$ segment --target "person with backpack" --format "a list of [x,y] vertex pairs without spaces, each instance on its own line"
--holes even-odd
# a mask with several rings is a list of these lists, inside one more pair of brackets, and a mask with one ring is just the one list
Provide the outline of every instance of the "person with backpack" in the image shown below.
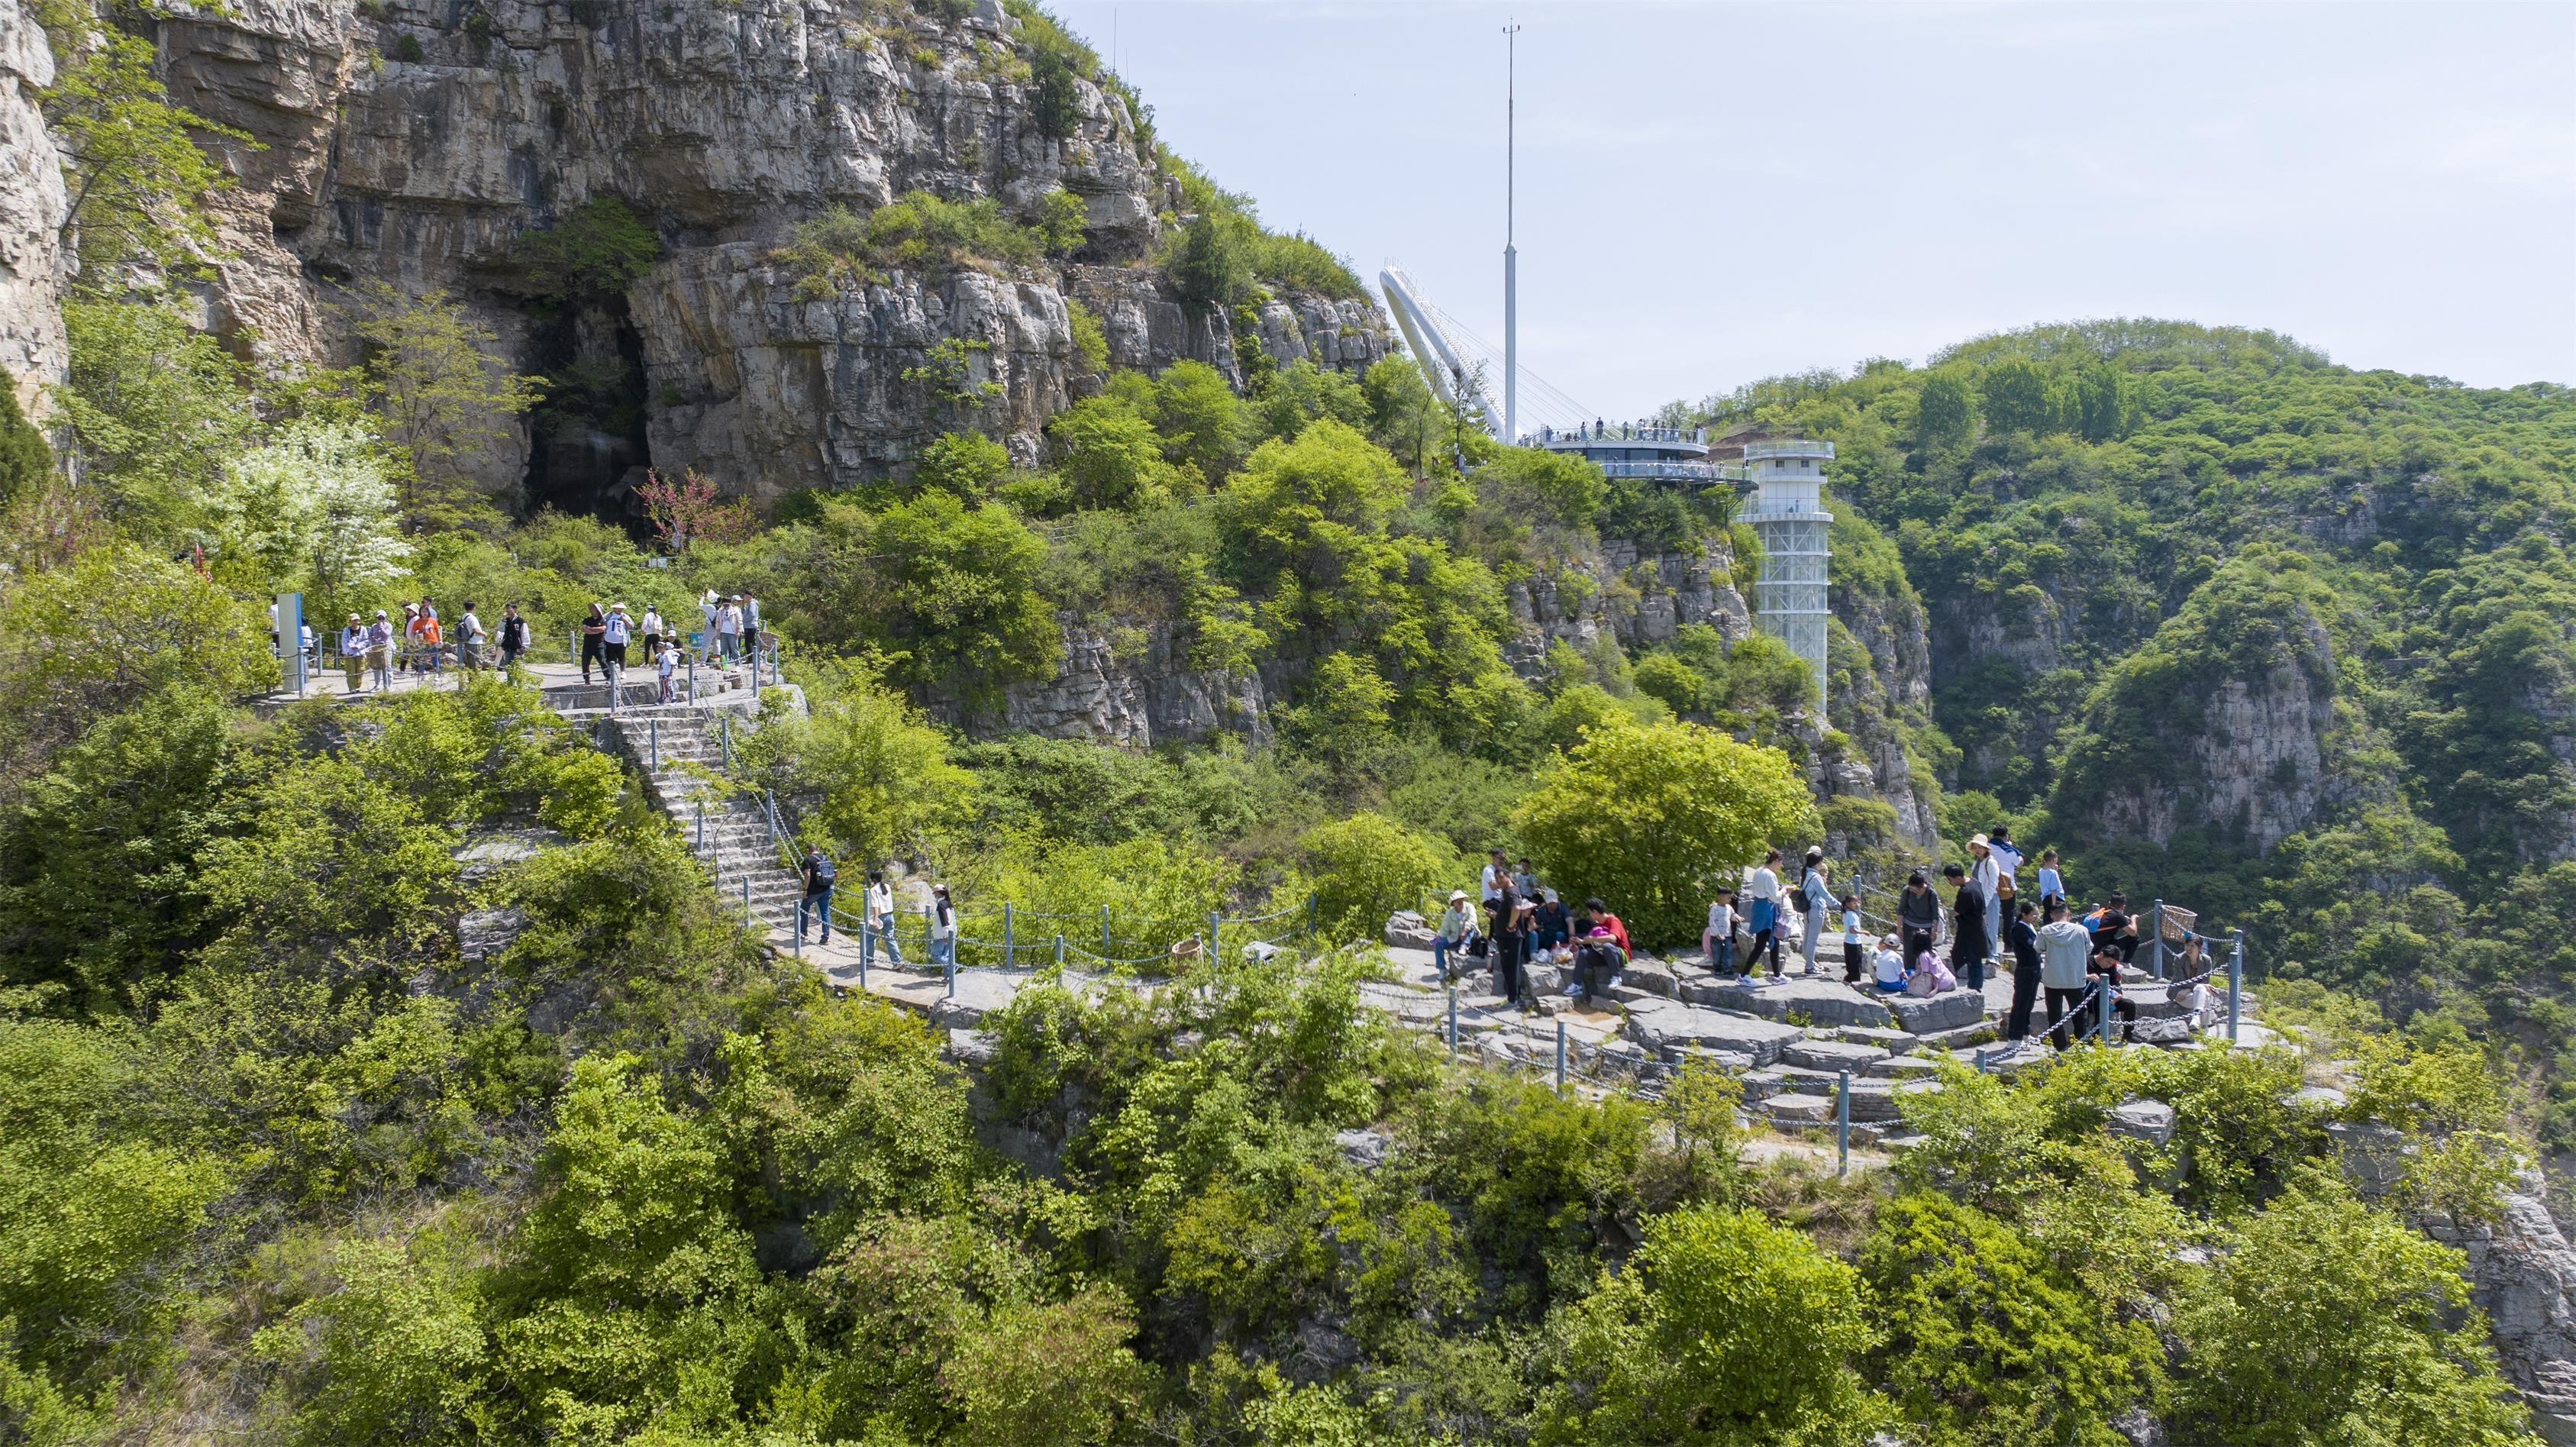
[[1775,868],[1782,858],[1781,852],[1775,848],[1766,851],[1763,864],[1753,872],[1747,886],[1749,905],[1747,922],[1752,941],[1742,972],[1748,980],[1757,975],[1765,948],[1771,953],[1773,977],[1778,979],[1782,972],[1778,933],[1781,922],[1781,888]]
[[809,922],[819,920],[819,943],[828,947],[831,936],[831,904],[836,875],[834,862],[816,845],[810,845],[800,869],[804,893],[799,906],[799,933],[801,937]]
[[2043,971],[2037,928],[2038,907],[2027,901],[2019,901],[2015,907],[2012,922],[2007,925],[2005,943],[2014,963],[2013,995],[2005,1032],[2006,1041],[2018,1041],[2027,1038],[2042,979]]
[[1822,847],[1811,847],[1806,851],[1799,893],[1803,922],[1802,945],[1803,974],[1813,977],[1817,966],[1817,949],[1827,917],[1834,904],[1827,881],[1829,870]]
[[468,672],[479,672],[485,664],[487,635],[473,602],[467,601],[458,623],[459,663]]
[[518,602],[514,600],[505,605],[499,641],[501,665],[504,670],[514,668],[519,658],[530,645],[530,628],[527,619],[521,614]]
[[878,939],[882,942],[893,965],[899,968],[905,965],[897,935],[893,895],[882,871],[871,871],[863,897],[863,910],[875,926]]

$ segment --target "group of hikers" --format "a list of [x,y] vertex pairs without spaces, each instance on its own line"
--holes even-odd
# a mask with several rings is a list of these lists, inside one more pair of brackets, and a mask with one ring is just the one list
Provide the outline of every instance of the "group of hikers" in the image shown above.
[[[425,684],[444,671],[451,639],[432,601],[424,599],[403,604],[399,624],[382,608],[370,623],[357,612],[349,613],[336,643],[350,695],[364,691],[391,692],[398,672],[410,674]],[[452,641],[455,659],[464,671],[512,666],[530,645],[529,623],[515,600],[505,606],[496,635],[482,622],[474,603],[468,600],[459,616]]]
[[[798,938],[814,937],[821,946],[830,945],[833,927],[833,898],[837,883],[835,863],[819,846],[809,846],[799,863],[802,891],[797,914]],[[871,928],[873,946],[882,951],[894,966],[903,967],[906,963],[899,944],[893,889],[882,870],[871,870],[862,898],[863,916]],[[929,905],[925,912],[930,965],[940,967],[956,964],[957,916],[947,884],[933,885]]]
[[[1767,954],[1773,982],[1785,977],[1784,939],[1797,906],[1803,973],[1815,976],[1827,931],[1838,923],[1845,985],[1885,994],[1927,997],[1963,987],[1983,992],[1990,964],[2010,971],[2014,987],[2004,1029],[2008,1041],[2027,1039],[2043,1002],[2052,1045],[2068,1048],[2070,1014],[2089,1020],[2107,992],[2111,1015],[2126,1024],[2138,1019],[2138,1004],[2123,991],[2119,973],[2141,946],[2140,922],[2117,891],[2078,918],[2067,897],[2056,849],[2043,850],[2033,865],[2000,825],[1968,840],[1969,861],[1943,867],[1947,909],[1923,870],[1913,871],[1898,899],[1896,928],[1872,936],[1858,892],[1834,892],[1823,848],[1808,848],[1794,893],[1782,883],[1783,852],[1772,848],[1739,888],[1720,888],[1709,905],[1700,950],[1710,974],[1755,987]],[[1482,899],[1472,906],[1466,890],[1452,891],[1433,938],[1433,957],[1445,980],[1457,978],[1463,956],[1490,963],[1499,993],[1525,1010],[1536,1006],[1526,967],[1538,961],[1568,969],[1567,996],[1580,1001],[1618,987],[1632,950],[1625,925],[1598,897],[1571,908],[1538,881],[1526,857],[1513,866],[1498,847],[1481,873]],[[2200,936],[2188,933],[2176,966],[2185,979],[2206,971]],[[2032,891],[2022,893],[2017,878],[2025,866],[2035,867]]]
[[[451,635],[431,600],[403,603],[399,621],[384,609],[376,610],[372,623],[352,611],[335,641],[348,693],[393,691],[398,675],[410,675],[420,686],[445,673],[451,659],[461,671],[513,667],[533,644],[532,624],[516,600],[506,604],[496,628],[487,628],[472,601],[466,602]],[[703,662],[726,665],[752,655],[762,645],[759,601],[745,594],[723,595],[709,589],[700,599],[701,628],[693,638],[671,624],[650,604],[637,616],[625,602],[591,603],[578,629],[580,666],[584,683],[592,683],[594,668],[602,681],[619,681],[630,662],[630,650],[640,643],[642,659],[655,670],[660,702],[676,702],[687,647],[697,645]]]

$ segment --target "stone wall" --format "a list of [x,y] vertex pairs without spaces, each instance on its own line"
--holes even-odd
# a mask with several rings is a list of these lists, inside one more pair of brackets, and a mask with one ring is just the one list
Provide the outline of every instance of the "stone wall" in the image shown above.
[[59,302],[60,260],[57,238],[68,206],[58,156],[44,128],[36,93],[54,80],[54,60],[26,0],[0,0],[0,366],[24,410],[39,411],[43,386],[61,381],[68,361]]

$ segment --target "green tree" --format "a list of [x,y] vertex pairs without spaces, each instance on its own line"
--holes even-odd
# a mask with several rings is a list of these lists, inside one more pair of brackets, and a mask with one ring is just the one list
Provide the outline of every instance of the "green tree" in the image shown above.
[[1253,287],[1245,224],[1232,214],[1203,212],[1183,228],[1167,269],[1182,301],[1204,310],[1230,307]]
[[2047,371],[2034,362],[2018,358],[2001,361],[1987,368],[1980,379],[1980,399],[1988,427],[1995,432],[2021,431],[2037,434],[2052,430],[2054,420]]
[[406,520],[415,528],[448,527],[488,506],[488,496],[470,471],[515,439],[515,420],[542,396],[542,378],[513,374],[496,355],[499,339],[440,289],[412,298],[379,280],[366,291],[352,329],[367,351],[364,369],[366,390],[390,440],[399,447],[409,465],[396,482]]
[[47,127],[59,137],[68,203],[60,231],[63,250],[79,259],[75,288],[94,297],[115,297],[142,272],[191,274],[224,249],[201,204],[206,194],[231,185],[231,176],[199,147],[199,134],[255,147],[249,134],[172,105],[156,71],[158,56],[152,40],[88,22],[85,15],[63,28],[74,56],[42,100]]
[[808,713],[771,716],[738,748],[743,761],[781,793],[820,798],[798,821],[801,835],[845,860],[876,862],[910,851],[957,818],[973,789],[973,776],[950,760],[945,738],[892,690],[860,665],[826,661],[810,664],[805,687],[813,701]]
[[258,426],[243,367],[210,335],[195,328],[177,301],[160,298],[144,302],[70,301],[62,309],[70,348],[69,384],[57,395],[71,430],[84,484],[97,487],[96,506],[130,535],[159,546],[180,546],[203,522],[201,500],[218,486],[223,460],[247,446]]
[[0,372],[0,507],[38,493],[52,474],[53,456],[41,430],[28,421],[19,405],[17,380]]
[[1783,752],[1737,742],[1713,729],[1681,723],[1596,727],[1545,772],[1538,787],[1513,810],[1513,824],[1545,875],[1574,897],[1595,894],[1611,900],[1641,947],[1695,938],[1712,889],[1758,858],[1767,842],[1812,830],[1814,815],[1802,776]]
[[1608,484],[1599,465],[1578,456],[1531,447],[1508,447],[1474,473],[1474,483],[1491,501],[1518,516],[1544,516],[1572,529],[1591,524],[1607,493]]
[[1008,452],[1000,443],[980,433],[946,433],[925,448],[916,467],[915,480],[923,486],[945,490],[965,500],[978,503],[990,497],[997,485],[1009,476],[1011,464]]
[[1071,256],[1085,243],[1088,231],[1088,208],[1081,196],[1059,187],[1046,192],[1040,200],[1034,228],[1046,253],[1057,256]]
[[1551,1323],[1551,1357],[1561,1381],[1542,1396],[1534,1441],[1623,1447],[1680,1442],[1725,1447],[1794,1443],[1820,1446],[1867,1441],[1875,1416],[1851,1361],[1872,1343],[1858,1275],[1796,1230],[1773,1225],[1754,1212],[1693,1205],[1646,1221],[1644,1245],[1628,1265]]
[[308,591],[307,616],[322,620],[372,599],[383,586],[402,576],[412,546],[397,535],[396,500],[385,457],[372,430],[358,422],[297,421],[225,465],[220,486],[207,498],[208,523],[219,545],[215,572],[227,583],[261,596],[292,588]]
[[1152,423],[1119,397],[1104,395],[1079,401],[1048,423],[1048,431],[1058,450],[1060,470],[1079,506],[1135,510],[1153,505],[1169,495],[1173,476]]
[[1232,472],[1243,456],[1245,421],[1242,405],[1222,373],[1202,362],[1186,359],[1174,363],[1156,378],[1152,400],[1152,418],[1173,463],[1195,467],[1200,478],[1213,485]]
[[2498,1374],[2482,1318],[2471,1312],[2461,1255],[2360,1202],[2338,1183],[2320,1175],[2247,1222],[2200,1286],[2186,1298],[2176,1324],[2189,1347],[2179,1384],[2178,1434],[2233,1447],[2536,1447],[2527,1412]]
[[1919,445],[1928,450],[1955,447],[1966,443],[1974,433],[1975,417],[1972,396],[1966,385],[1956,375],[1937,371],[1925,379],[1918,396],[1916,437]]
[[1318,917],[1329,940],[1376,939],[1392,912],[1420,908],[1423,897],[1448,878],[1456,860],[1444,843],[1427,837],[1377,813],[1364,811],[1312,828],[1298,841],[1314,879]]
[[910,682],[982,691],[1014,678],[1047,676],[1054,669],[1063,645],[1056,619],[1035,587],[1046,547],[1003,507],[988,502],[971,508],[947,492],[928,492],[877,517],[871,541],[883,561],[874,570],[869,595],[872,639],[896,661],[893,675]]
[[1081,119],[1075,72],[1066,60],[1052,49],[1040,47],[1031,58],[1033,83],[1032,118],[1040,134],[1053,139],[1068,139],[1076,133]]
[[1872,1317],[1880,1338],[1866,1369],[1932,1447],[2043,1447],[2119,1447],[2127,1441],[2109,1422],[2153,1395],[2160,1382],[2161,1346],[2145,1322],[2117,1319],[2109,1303],[2051,1265],[2037,1248],[2000,1221],[1935,1195],[1916,1192],[1883,1207],[1857,1263],[1872,1292]]
[[2096,442],[2112,440],[2126,434],[2130,419],[2131,397],[2125,374],[2108,363],[2097,363],[2080,369],[2076,378],[2074,427],[2086,440]]
[[662,244],[650,221],[619,196],[597,196],[571,211],[557,225],[522,233],[516,249],[530,295],[585,306],[626,293],[662,256]]

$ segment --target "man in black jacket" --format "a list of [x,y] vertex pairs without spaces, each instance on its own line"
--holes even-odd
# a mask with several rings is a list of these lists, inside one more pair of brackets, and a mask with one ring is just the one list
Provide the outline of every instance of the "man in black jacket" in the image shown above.
[[831,930],[831,902],[836,873],[833,861],[817,846],[810,846],[800,868],[804,890],[800,908],[800,926],[806,921],[819,921],[819,943],[829,946]]
[[1923,872],[1914,870],[1899,900],[1899,920],[1904,932],[1903,957],[1909,965],[1932,946],[1938,931],[1940,905]]
[[1971,989],[1981,990],[1985,979],[1985,961],[1989,950],[1985,927],[1985,900],[1983,894],[1968,880],[1963,866],[1952,864],[1944,868],[1945,879],[1955,887],[1952,968],[1960,983]]
[[2041,984],[2042,968],[2036,929],[2037,906],[2024,900],[2017,906],[2016,917],[2005,927],[2005,942],[2014,960],[2014,990],[2005,1034],[2008,1041],[2020,1041],[2029,1035],[2032,1015]]

